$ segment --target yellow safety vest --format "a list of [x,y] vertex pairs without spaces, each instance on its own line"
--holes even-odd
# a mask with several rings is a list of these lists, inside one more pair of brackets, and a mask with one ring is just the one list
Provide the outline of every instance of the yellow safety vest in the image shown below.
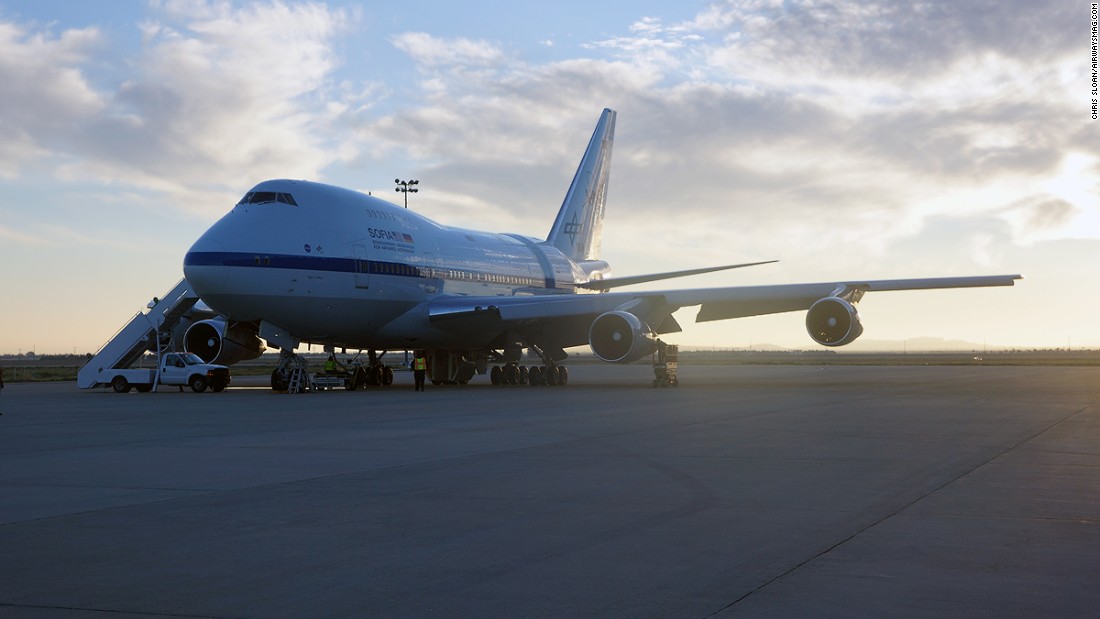
[[336,370],[337,366],[336,362],[330,359],[325,362],[325,372],[333,372]]
[[414,358],[413,367],[414,370],[426,370],[426,359],[422,357]]

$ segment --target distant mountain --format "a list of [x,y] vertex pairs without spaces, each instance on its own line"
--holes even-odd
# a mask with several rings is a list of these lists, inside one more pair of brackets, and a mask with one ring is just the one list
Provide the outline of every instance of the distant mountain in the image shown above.
[[987,351],[1004,350],[1004,347],[988,346],[984,344],[954,339],[947,339],[936,337],[918,337],[902,341],[878,340],[858,340],[852,344],[842,348],[855,352],[899,352],[903,351],[914,352],[971,351]]

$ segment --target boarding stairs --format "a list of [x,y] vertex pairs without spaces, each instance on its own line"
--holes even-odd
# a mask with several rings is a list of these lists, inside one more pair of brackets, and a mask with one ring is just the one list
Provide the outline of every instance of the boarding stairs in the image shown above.
[[77,384],[80,389],[92,388],[99,384],[99,376],[104,370],[126,368],[134,364],[149,350],[164,352],[170,347],[172,332],[184,315],[192,309],[199,299],[186,280],[182,278],[171,291],[161,298],[154,298],[147,312],[139,312],[110,339],[78,372]]

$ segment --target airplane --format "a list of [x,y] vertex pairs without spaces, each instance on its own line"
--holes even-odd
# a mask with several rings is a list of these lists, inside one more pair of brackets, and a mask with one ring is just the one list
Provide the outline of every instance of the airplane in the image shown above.
[[[427,350],[431,382],[463,383],[488,372],[493,383],[567,384],[566,349],[586,345],[605,363],[630,363],[655,352],[659,335],[682,331],[672,312],[698,305],[697,322],[806,310],[806,328],[812,341],[830,347],[848,345],[864,332],[856,306],[866,292],[1015,285],[1018,275],[856,281],[623,292],[626,286],[772,262],[766,261],[619,278],[612,277],[609,264],[599,259],[617,112],[604,109],[545,240],[517,234],[483,232],[444,225],[382,199],[340,187],[299,180],[270,180],[259,183],[193,244],[184,258],[185,279],[217,317],[193,323],[187,331],[185,348],[210,362],[229,363],[258,356],[267,347],[281,349],[281,362],[272,375],[272,389],[286,389],[292,369],[303,364],[296,350],[303,344],[370,352],[371,372],[381,372],[378,352]],[[539,357],[542,363],[528,368],[521,365],[525,348]]]

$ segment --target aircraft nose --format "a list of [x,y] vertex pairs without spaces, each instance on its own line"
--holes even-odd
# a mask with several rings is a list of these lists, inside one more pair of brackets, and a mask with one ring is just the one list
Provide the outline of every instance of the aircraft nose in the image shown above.
[[228,270],[224,263],[226,254],[225,246],[217,237],[213,230],[209,230],[197,240],[185,255],[183,268],[185,277],[195,292],[201,297],[220,294],[224,290],[228,276]]

